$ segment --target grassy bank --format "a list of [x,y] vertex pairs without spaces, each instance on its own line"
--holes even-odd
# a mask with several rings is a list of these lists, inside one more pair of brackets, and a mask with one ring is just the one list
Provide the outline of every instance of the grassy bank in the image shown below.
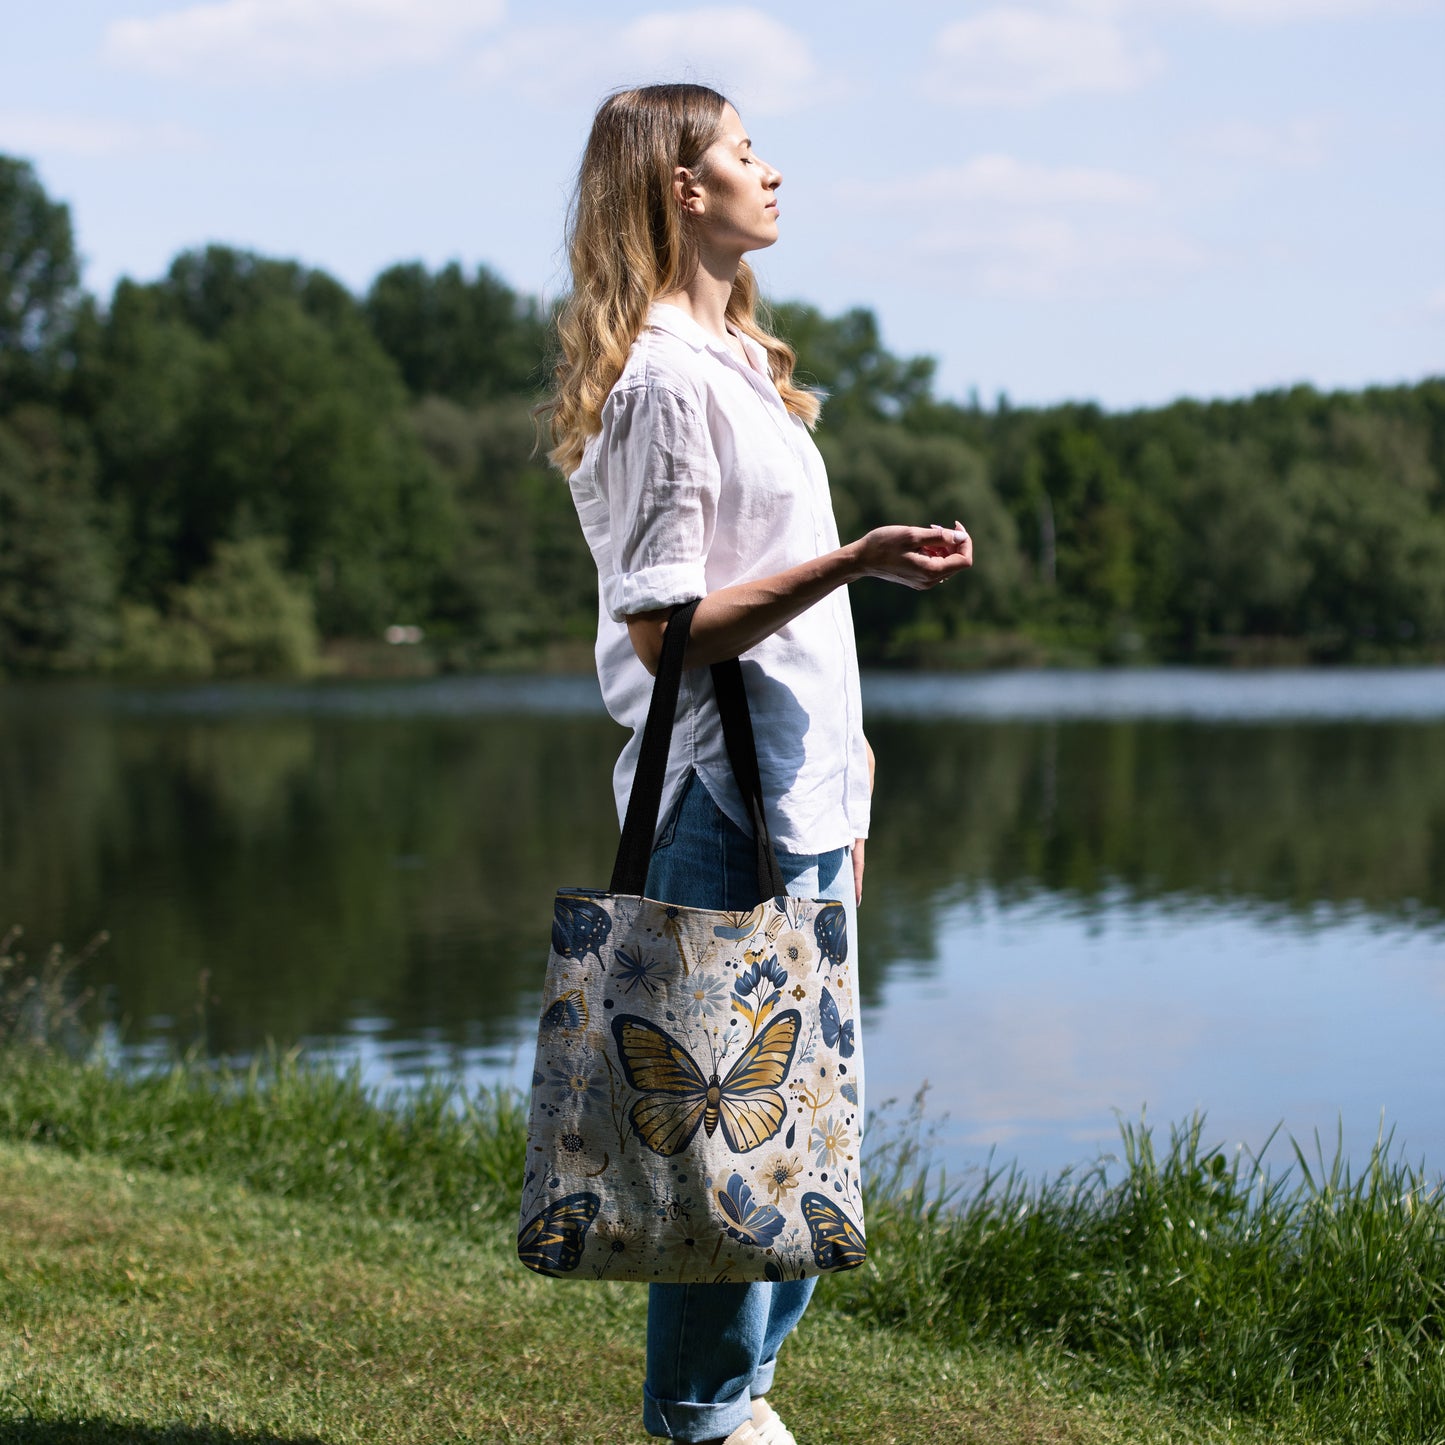
[[[212,1421],[233,1433],[176,1435],[177,1440],[583,1440],[633,1437],[643,1291],[534,1281],[511,1262],[510,1237],[523,1136],[517,1101],[504,1093],[465,1099],[440,1084],[403,1099],[378,1100],[357,1082],[281,1061],[239,1076],[188,1068],[129,1082],[101,1069],[15,1055],[0,1065],[0,1162],[5,1333],[0,1418],[133,1420],[158,1433],[166,1420]],[[1035,1183],[1003,1175],[968,1197],[951,1198],[923,1177],[915,1132],[898,1126],[874,1154],[868,1267],[825,1283],[778,1394],[809,1440],[1253,1440],[1445,1442],[1445,1202],[1438,1188],[1382,1148],[1358,1175],[1316,1163],[1274,1180],[1206,1148],[1196,1125],[1160,1144],[1144,1129],[1126,1131],[1124,1165]],[[162,1435],[4,1434],[0,1440],[162,1439]]]
[[[379,1219],[362,1211],[267,1195],[204,1177],[176,1177],[36,1147],[0,1143],[0,1445],[341,1445],[421,1445],[444,1441],[560,1445],[643,1441],[638,1419],[646,1292],[620,1285],[569,1286],[531,1276],[516,1265],[505,1230],[472,1242],[446,1226]],[[1003,1352],[949,1349],[906,1334],[881,1333],[825,1304],[789,1346],[774,1397],[807,1445],[913,1445],[918,1439],[986,1445],[1118,1445],[1128,1442],[1262,1442],[1276,1435],[1112,1391],[1100,1394],[1064,1362],[1031,1361]]]

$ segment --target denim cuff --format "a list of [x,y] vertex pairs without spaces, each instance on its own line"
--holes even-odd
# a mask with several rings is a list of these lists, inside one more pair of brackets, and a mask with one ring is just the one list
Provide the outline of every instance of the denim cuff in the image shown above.
[[[709,1403],[682,1401],[665,1401],[656,1399],[644,1383],[643,1392],[643,1424],[648,1434],[680,1441],[705,1441],[727,1436],[751,1418],[751,1399],[747,1389],[727,1402]],[[754,1389],[760,1379],[771,1383],[772,1366],[772,1362],[761,1368],[754,1382]]]
[[767,1394],[771,1387],[777,1362],[776,1355],[773,1358],[761,1363],[757,1368],[750,1386],[750,1394],[752,1398],[758,1398]]

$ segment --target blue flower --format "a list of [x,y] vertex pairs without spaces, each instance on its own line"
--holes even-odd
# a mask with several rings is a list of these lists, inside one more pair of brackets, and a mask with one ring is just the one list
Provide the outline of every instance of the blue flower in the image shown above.
[[602,1102],[605,1098],[602,1076],[593,1071],[591,1060],[584,1057],[568,1068],[549,1067],[547,1082],[556,1101],[562,1103],[571,1101],[580,1105],[585,1101]]
[[728,996],[727,983],[721,978],[694,975],[680,991],[684,1003],[691,1016],[697,1018],[708,1017],[725,1005]]
[[630,992],[640,984],[649,996],[655,993],[658,978],[668,967],[664,961],[635,957],[619,947],[616,951],[615,975],[625,981],[622,992]]
[[821,1125],[815,1124],[811,1132],[811,1147],[814,1153],[815,1164],[820,1168],[837,1167],[841,1157],[852,1158],[844,1153],[848,1140],[841,1121],[833,1114],[826,1116]]
[[777,956],[773,955],[765,961],[760,959],[756,960],[744,971],[733,988],[739,998],[745,998],[748,994],[756,992],[761,996],[763,992],[761,985],[765,982],[773,986],[772,998],[787,983],[788,975],[778,962]]

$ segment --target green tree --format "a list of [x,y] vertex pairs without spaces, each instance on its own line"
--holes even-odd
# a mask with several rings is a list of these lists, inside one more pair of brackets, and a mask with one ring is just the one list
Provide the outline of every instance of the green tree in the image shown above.
[[898,587],[869,584],[852,589],[851,595],[860,648],[871,661],[910,656],[919,645],[956,640],[978,624],[1008,624],[1018,616],[1024,597],[1025,570],[1013,521],[989,482],[983,457],[964,443],[944,436],[918,437],[897,423],[857,422],[819,441],[829,470],[841,535],[849,538],[880,525],[900,522],[951,525],[957,517],[966,520],[980,560],[965,582],[920,595]]
[[18,408],[0,424],[0,672],[79,671],[95,666],[110,638],[115,587],[113,559],[92,484],[94,463],[81,428],[52,409],[32,403]]
[[432,274],[419,261],[392,266],[375,279],[365,299],[365,311],[377,339],[398,366],[412,396],[440,396],[466,404],[534,391],[541,384],[547,321],[537,301],[520,297],[483,266],[469,277],[455,261]]
[[113,508],[123,593],[130,599],[158,607],[176,579],[202,564],[209,553],[209,538],[188,554],[180,544],[194,478],[207,468],[196,431],[207,383],[220,367],[220,348],[189,323],[164,288],[121,281],[91,343],[83,352],[78,390],[88,398],[88,411],[100,465],[99,489]]
[[0,414],[23,400],[56,396],[62,388],[74,318],[81,299],[79,268],[67,205],[49,200],[32,166],[25,161],[0,154]]
[[1155,656],[1178,649],[1182,623],[1173,606],[1183,587],[1182,565],[1190,529],[1182,517],[1180,473],[1171,448],[1163,438],[1149,435],[1137,447],[1126,434],[1121,440],[1121,469],[1132,479],[1134,495],[1134,562],[1137,579],[1133,615]]
[[120,643],[110,662],[116,670],[155,675],[307,676],[319,667],[318,638],[310,593],[304,582],[285,573],[280,564],[282,545],[278,540],[252,536],[237,542],[219,542],[212,563],[189,584],[172,588],[164,612],[139,603],[123,607]]
[[455,494],[460,524],[456,550],[437,576],[434,635],[446,640],[456,665],[466,665],[487,657],[523,661],[553,642],[591,637],[596,625],[596,574],[565,483],[537,458],[534,429],[526,401],[515,399],[469,409],[435,396],[417,405],[412,421],[434,465],[447,474]]
[[114,500],[122,534],[127,596],[153,608],[213,560],[219,543],[257,535],[281,539],[285,568],[304,577],[315,595],[319,624],[326,635],[368,635],[399,618],[426,619],[437,576],[455,544],[454,515],[446,478],[429,464],[406,418],[404,388],[353,299],[333,280],[296,265],[214,247],[177,258],[166,280],[147,287],[121,283],[93,351],[87,374],[106,496]]
[[1305,517],[1301,547],[1308,565],[1308,581],[1298,601],[1304,631],[1321,639],[1327,652],[1345,654],[1391,652],[1418,639],[1445,639],[1445,515],[1432,511],[1423,492],[1402,488],[1378,473],[1303,461],[1290,471],[1288,484]]
[[1311,576],[1310,563],[1303,550],[1305,519],[1297,498],[1281,478],[1272,477],[1259,443],[1210,442],[1203,449],[1196,468],[1183,485],[1178,510],[1182,534],[1190,540],[1181,564],[1175,603],[1188,644],[1193,650],[1215,639],[1253,635],[1286,636],[1298,632],[1300,597]]
[[301,580],[286,575],[280,564],[283,545],[275,539],[252,536],[239,541],[218,543],[213,563],[190,585],[177,590],[176,609],[206,634],[217,672],[224,674],[305,675],[317,669],[318,641],[310,592]]
[[[29,164],[0,156],[0,665],[12,669],[93,666],[123,610],[121,652],[171,671],[293,666],[258,645],[221,643],[207,597],[242,598],[242,574],[309,597],[321,635],[369,635],[395,620],[422,623],[452,665],[533,660],[592,631],[595,579],[565,485],[538,461],[528,409],[543,376],[548,317],[484,267],[393,265],[358,299],[332,277],[296,262],[215,245],[182,253],[156,283],[121,282],[105,310],[82,292],[67,207],[49,200]],[[919,660],[976,657],[982,631],[1022,633],[1051,647],[1117,657],[1137,639],[1169,657],[1209,655],[1224,639],[1281,638],[1320,657],[1437,655],[1445,642],[1445,378],[1342,395],[1299,386],[1251,397],[1106,416],[1095,406],[982,409],[933,397],[933,360],[889,353],[873,312],[859,307],[833,317],[798,303],[776,307],[775,326],[798,349],[798,378],[827,393],[819,434],[843,534],[897,519],[967,523],[978,542],[978,565],[965,582],[920,597],[887,587],[855,589],[859,639],[868,657]]]
[[830,319],[812,306],[789,302],[772,307],[772,319],[777,330],[798,353],[796,379],[825,391],[824,427],[831,430],[855,420],[895,418],[928,399],[936,364],[931,357],[896,358],[883,347],[876,317],[870,309],[856,308]]
[[1101,429],[1099,413],[1093,408],[1069,409],[1042,430],[1037,441],[1037,466],[1027,473],[1041,536],[1041,556],[1048,556],[1050,535],[1059,595],[1097,627],[1109,628],[1131,618],[1139,580],[1135,562],[1135,519],[1139,503]]
[[284,538],[286,566],[310,579],[324,634],[373,635],[400,613],[425,615],[430,574],[444,561],[452,539],[450,499],[444,481],[427,462],[405,422],[404,395],[391,365],[368,336],[338,335],[308,314],[295,300],[276,298],[226,323],[203,379],[194,435],[195,451],[176,544],[195,564],[208,557],[216,540],[258,534]]
[[282,299],[292,301],[324,328],[361,346],[366,328],[359,304],[346,288],[329,275],[294,261],[271,258],[230,247],[212,245],[178,254],[158,289],[174,305],[176,315],[207,339],[217,339],[228,325]]

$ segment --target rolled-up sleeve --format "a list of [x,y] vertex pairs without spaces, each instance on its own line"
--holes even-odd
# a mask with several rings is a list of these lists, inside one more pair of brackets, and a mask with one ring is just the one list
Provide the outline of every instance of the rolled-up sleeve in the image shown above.
[[612,572],[602,579],[602,603],[613,620],[674,605],[706,594],[706,560],[716,524],[720,471],[706,423],[696,406],[669,388],[652,381],[613,392],[604,414],[595,478],[608,508]]

